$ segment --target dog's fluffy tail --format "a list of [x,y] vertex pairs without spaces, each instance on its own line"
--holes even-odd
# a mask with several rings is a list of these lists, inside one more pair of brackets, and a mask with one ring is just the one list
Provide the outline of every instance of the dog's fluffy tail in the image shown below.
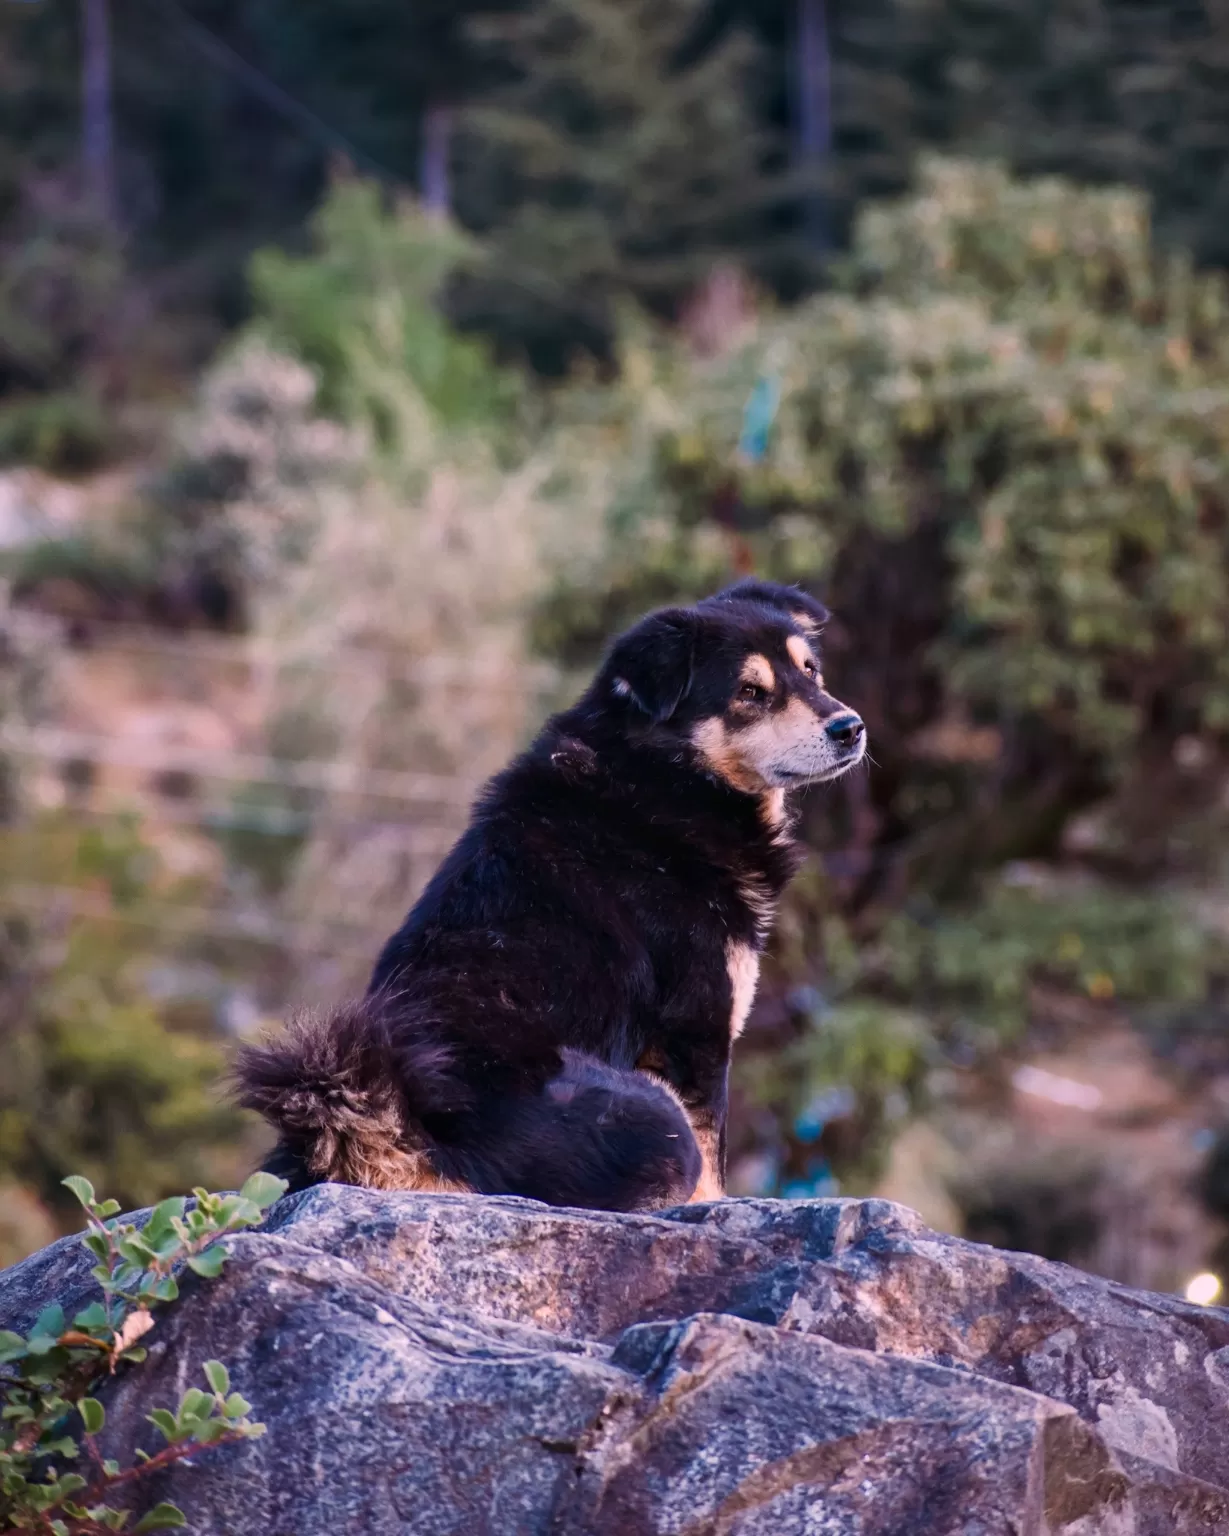
[[299,1189],[324,1180],[387,1189],[437,1189],[459,1187],[436,1172],[419,1118],[433,1109],[459,1106],[460,1093],[446,1046],[393,1031],[390,999],[378,995],[350,1003],[324,1016],[302,1015],[292,1020],[280,1035],[241,1050],[235,1069],[238,1102],[262,1115],[278,1131],[279,1144],[264,1166]]

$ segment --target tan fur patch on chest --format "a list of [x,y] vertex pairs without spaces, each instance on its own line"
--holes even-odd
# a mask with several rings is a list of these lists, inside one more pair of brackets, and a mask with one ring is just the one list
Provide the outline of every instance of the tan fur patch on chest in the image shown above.
[[759,979],[760,957],[756,951],[746,944],[731,940],[726,945],[727,968],[731,987],[732,1001],[730,1019],[730,1042],[738,1039],[744,1029],[754,998]]
[[787,810],[784,789],[778,788],[766,791],[761,798],[761,817],[767,829],[775,835],[782,833],[787,827]]

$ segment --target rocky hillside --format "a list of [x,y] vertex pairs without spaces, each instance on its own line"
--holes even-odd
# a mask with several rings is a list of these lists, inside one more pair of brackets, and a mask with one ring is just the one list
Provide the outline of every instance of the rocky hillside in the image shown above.
[[[1124,1288],[1066,1267],[937,1235],[905,1208],[881,1201],[727,1201],[647,1217],[554,1210],[516,1199],[394,1195],[327,1186],[282,1201],[259,1232],[231,1239],[232,1259],[218,1282],[194,1283],[158,1329],[147,1365],[112,1389],[106,1436],[144,1444],[146,1404],[172,1396],[217,1354],[270,1428],[264,1439],[175,1468],[158,1494],[180,1502],[195,1530],[238,1536],[520,1536],[649,1536],[1172,1536],[1229,1530],[1229,1312]],[[75,1306],[92,1288],[82,1247],[69,1238],[0,1276],[0,1326],[25,1327],[51,1298]]]

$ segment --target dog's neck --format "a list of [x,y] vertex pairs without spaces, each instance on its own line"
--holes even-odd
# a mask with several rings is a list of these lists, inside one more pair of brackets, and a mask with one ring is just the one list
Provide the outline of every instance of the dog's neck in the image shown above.
[[694,854],[701,853],[762,892],[762,902],[773,906],[798,866],[802,854],[795,838],[795,818],[784,789],[746,791],[732,786],[712,771],[687,744],[667,740],[647,730],[633,738],[577,708],[550,721],[529,755],[566,783],[618,803],[625,813],[651,822],[656,838],[675,836]]

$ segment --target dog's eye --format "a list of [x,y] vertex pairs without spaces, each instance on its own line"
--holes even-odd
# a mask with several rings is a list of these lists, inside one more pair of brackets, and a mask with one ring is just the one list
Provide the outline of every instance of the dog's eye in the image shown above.
[[815,663],[809,659],[804,662],[803,669],[806,675],[813,680],[818,676],[818,670]]
[[766,696],[766,689],[754,683],[745,683],[740,688],[737,696],[740,701],[747,702],[761,702]]

